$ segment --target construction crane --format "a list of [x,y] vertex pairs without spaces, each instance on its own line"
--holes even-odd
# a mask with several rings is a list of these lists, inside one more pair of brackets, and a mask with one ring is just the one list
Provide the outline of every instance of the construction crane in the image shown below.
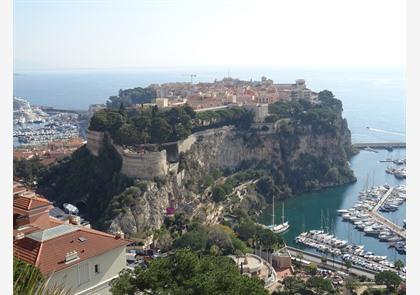
[[183,76],[189,76],[190,77],[190,81],[192,85],[193,83],[193,78],[198,76],[195,74],[186,74]]

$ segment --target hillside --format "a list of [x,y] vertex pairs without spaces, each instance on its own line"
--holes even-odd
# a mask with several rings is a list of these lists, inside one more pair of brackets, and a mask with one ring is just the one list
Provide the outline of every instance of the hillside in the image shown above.
[[[115,135],[119,128],[113,134],[105,123],[103,131],[93,128],[102,135],[94,144],[88,140],[88,148],[84,147],[73,155],[71,159],[51,169],[40,182],[40,190],[59,203],[70,202],[82,207],[84,214],[102,228],[121,229],[127,233],[134,234],[161,226],[165,218],[167,209],[172,208],[191,217],[199,218],[203,223],[215,223],[219,221],[223,213],[237,209],[257,213],[264,205],[266,197],[269,201],[272,195],[279,199],[300,193],[353,182],[355,178],[347,160],[352,154],[350,131],[342,114],[341,102],[328,91],[322,91],[316,104],[303,101],[282,102],[270,105],[270,115],[264,123],[239,126],[228,120],[224,121],[219,118],[218,125],[208,125],[201,131],[195,131],[194,126],[197,116],[191,112],[191,134],[180,137],[171,147],[157,142],[151,146],[141,146],[142,154],[127,151]],[[159,154],[159,158],[164,155],[161,172],[151,175],[145,167],[150,155]],[[238,197],[235,188],[247,181],[246,193]],[[250,176],[233,178],[241,171],[251,171]],[[133,125],[136,132],[143,132],[142,127]],[[138,179],[132,175],[143,175]]]

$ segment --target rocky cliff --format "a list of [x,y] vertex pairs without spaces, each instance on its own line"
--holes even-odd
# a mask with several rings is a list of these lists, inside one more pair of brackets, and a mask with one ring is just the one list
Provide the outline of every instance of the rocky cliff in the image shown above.
[[[166,215],[176,212],[184,212],[189,218],[196,217],[207,224],[217,222],[226,208],[231,208],[233,200],[229,198],[218,203],[213,202],[211,186],[216,182],[223,184],[225,177],[242,170],[261,171],[270,177],[275,185],[275,190],[267,193],[269,198],[274,194],[278,199],[299,193],[347,183],[356,180],[347,160],[352,155],[351,138],[346,120],[342,118],[342,104],[329,92],[324,90],[318,102],[312,103],[305,101],[282,102],[272,105],[270,120],[266,123],[258,123],[246,128],[228,126],[196,132],[180,141],[163,144],[154,144],[156,149],[150,153],[166,154],[166,159],[158,159],[165,162],[158,174],[149,169],[147,157],[142,156],[127,162],[124,154],[112,141],[108,136],[103,136],[98,132],[88,137],[88,144],[73,155],[71,159],[50,170],[39,184],[49,198],[60,203],[66,202],[76,204],[97,227],[114,231],[120,230],[130,234],[160,228]],[[246,195],[239,193],[235,201],[260,208],[258,197],[249,190],[240,188]]]
[[201,179],[211,171],[218,170],[229,174],[242,169],[262,169],[274,178],[276,183],[282,187],[286,187],[294,193],[318,189],[347,183],[355,180],[347,161],[348,154],[351,150],[350,133],[344,120],[337,120],[336,133],[317,134],[312,131],[310,126],[303,126],[297,123],[286,121],[281,124],[276,132],[264,132],[253,130],[244,132],[232,127],[226,127],[209,130],[192,135],[195,140],[189,139],[188,149],[183,149],[179,156],[178,179],[174,176],[162,177],[160,185],[152,181],[146,182],[142,189],[135,189],[132,202],[116,201],[116,205],[124,203],[122,211],[115,211],[110,228],[114,230],[120,230],[129,233],[141,231],[147,228],[159,228],[162,224],[168,207],[175,207],[177,212],[185,212],[189,217],[198,216],[202,222],[210,223],[217,222],[223,212],[223,206],[215,204],[208,195],[209,193],[200,189]]

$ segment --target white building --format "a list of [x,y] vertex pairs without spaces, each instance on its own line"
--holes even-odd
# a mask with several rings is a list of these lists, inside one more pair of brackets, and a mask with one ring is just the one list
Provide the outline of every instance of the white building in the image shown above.
[[130,242],[120,235],[116,236],[78,225],[64,222],[48,215],[51,205],[50,201],[38,196],[30,197],[22,195],[14,195],[14,234],[13,251],[16,258],[36,266],[49,281],[50,286],[57,284],[61,285],[72,294],[109,294],[109,284],[111,280],[117,277],[120,271],[126,267],[126,247]]

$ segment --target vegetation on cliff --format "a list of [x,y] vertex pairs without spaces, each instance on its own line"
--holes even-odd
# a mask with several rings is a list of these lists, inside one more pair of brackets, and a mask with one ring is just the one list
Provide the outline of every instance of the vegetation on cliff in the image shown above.
[[243,108],[233,107],[220,110],[197,113],[188,105],[180,107],[171,108],[168,110],[160,110],[156,107],[138,108],[128,113],[122,104],[120,109],[107,109],[101,110],[95,113],[91,120],[89,128],[95,131],[107,131],[117,144],[129,145],[133,145],[149,143],[164,143],[184,139],[194,132],[206,129],[230,125],[235,125],[240,128],[249,128],[253,120],[253,113]]
[[144,88],[140,87],[136,87],[136,88],[124,90],[120,89],[118,95],[109,97],[109,101],[107,101],[107,107],[113,109],[118,109],[121,105],[126,106],[137,104],[149,103],[156,98],[156,92],[154,88],[148,87]]
[[306,100],[280,101],[270,105],[269,110],[271,116],[265,120],[272,121],[276,119],[289,118],[294,120],[304,125],[309,125],[316,134],[331,133],[335,134],[337,131],[336,124],[337,120],[341,120],[342,112],[342,104],[340,100],[336,99],[332,92],[326,90],[319,92],[318,102],[314,104]]
[[168,257],[157,259],[151,262],[150,266],[146,269],[137,268],[133,271],[127,269],[120,272],[119,278],[115,279],[111,282],[111,292],[115,295],[121,295],[142,293],[153,294],[259,294],[269,294],[264,288],[264,283],[256,278],[252,278],[242,275],[233,261],[229,257],[211,256],[200,256],[190,250],[179,250],[175,254]]
[[[253,114],[243,108],[229,108],[205,112],[196,112],[187,106],[163,110],[155,108],[141,108],[129,111],[122,107],[99,111],[92,117],[90,129],[100,131],[107,131],[116,143],[127,145],[146,143],[160,143],[181,139],[196,131],[228,125],[236,125],[238,128],[226,137],[247,153],[237,165],[223,166],[214,158],[214,142],[209,146],[208,161],[214,161],[209,165],[200,163],[206,160],[198,151],[179,154],[178,172],[184,170],[182,184],[178,189],[184,192],[192,192],[193,196],[204,196],[209,201],[247,215],[257,214],[266,203],[271,203],[272,198],[283,199],[295,194],[350,182],[354,177],[347,160],[350,148],[350,134],[345,121],[342,117],[342,105],[330,91],[322,91],[319,96],[319,102],[298,101],[280,102],[270,105],[271,121],[287,118],[281,121],[278,132],[267,135],[248,129],[252,121]],[[73,154],[71,158],[47,169],[39,181],[40,189],[49,198],[59,203],[68,202],[75,204],[96,226],[107,227],[116,216],[123,216],[130,207],[140,206],[138,199],[144,199],[144,194],[149,188],[141,181],[136,182],[120,174],[121,160],[107,139],[97,158],[93,156],[83,147]],[[233,195],[234,188],[244,182],[249,182],[245,196]],[[173,174],[153,180],[159,188],[164,186],[170,177],[175,178]],[[252,154],[260,150],[271,157],[256,161]],[[206,139],[198,137],[195,148],[207,147]],[[21,169],[17,165],[17,170],[28,170],[27,175],[31,174],[32,168]],[[174,179],[165,189],[173,190]],[[270,141],[270,151],[265,146],[265,141]],[[230,146],[231,141],[222,143]]]
[[104,147],[101,151],[98,157],[92,156],[85,146],[82,147],[72,154],[72,156],[58,165],[48,167],[43,176],[39,181],[39,192],[43,194],[51,200],[56,201],[60,204],[66,202],[74,204],[78,207],[82,214],[86,215],[94,226],[104,229],[105,221],[106,216],[104,214],[113,196],[117,195],[122,192],[125,188],[133,184],[133,180],[120,174],[121,160],[111,146],[104,141]]
[[249,252],[244,242],[237,238],[233,230],[226,226],[222,225],[216,225],[208,226],[197,223],[194,223],[189,226],[190,230],[178,238],[174,240],[173,245],[175,249],[187,248],[207,254],[226,255],[233,254],[238,251],[242,253]]
[[34,157],[30,159],[13,159],[13,177],[17,177],[22,179],[25,185],[29,186],[33,186],[36,181],[40,178],[45,171],[46,167],[41,164],[39,157]]

